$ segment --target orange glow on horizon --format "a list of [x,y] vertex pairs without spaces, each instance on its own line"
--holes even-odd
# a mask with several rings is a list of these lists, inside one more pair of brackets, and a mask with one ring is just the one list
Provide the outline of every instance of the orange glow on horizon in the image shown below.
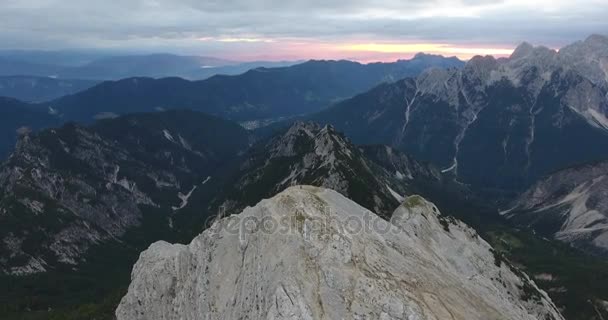
[[435,54],[440,54],[446,56],[455,56],[461,59],[466,60],[478,55],[509,56],[513,51],[513,49],[458,46],[447,44],[425,43],[412,43],[408,44],[394,43],[361,43],[357,44],[349,44],[337,46],[340,49],[347,52],[362,52],[388,54],[395,54],[412,55],[421,52]]
[[[424,43],[372,42],[367,41],[344,43],[332,43],[323,41],[296,39],[271,39],[249,38],[201,38],[200,41],[214,41],[227,45],[255,45],[256,49],[246,50],[247,54],[239,53],[244,50],[227,50],[230,58],[243,61],[262,60],[275,60],[344,59],[356,61],[363,63],[378,62],[390,62],[402,59],[408,59],[421,52],[429,54],[436,54],[449,57],[454,56],[462,60],[467,60],[477,55],[491,55],[497,57],[509,56],[515,49],[496,46],[471,46],[445,43]],[[268,52],[271,54],[262,54],[258,52]],[[235,54],[231,55],[230,51]]]

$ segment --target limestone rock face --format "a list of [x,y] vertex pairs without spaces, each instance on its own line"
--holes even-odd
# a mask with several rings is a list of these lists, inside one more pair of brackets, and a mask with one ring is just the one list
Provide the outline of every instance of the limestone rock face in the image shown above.
[[491,247],[470,228],[460,222],[441,216],[434,205],[417,196],[407,198],[395,212],[390,223],[334,191],[306,186],[295,186],[236,215],[220,220],[187,245],[173,245],[159,241],[142,253],[132,272],[132,282],[116,313],[118,320],[147,319],[483,319],[563,319],[547,295],[541,291],[522,273],[494,255]]

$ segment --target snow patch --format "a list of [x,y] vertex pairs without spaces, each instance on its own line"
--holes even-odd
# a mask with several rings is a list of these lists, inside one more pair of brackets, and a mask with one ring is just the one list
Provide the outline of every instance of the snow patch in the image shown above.
[[405,198],[399,194],[391,188],[389,187],[391,186],[386,185],[386,186],[393,197],[399,202],[403,202]]
[[456,158],[452,166],[441,171],[441,173],[446,173],[451,171],[455,169],[456,169],[457,165],[457,163]]
[[404,115],[405,119],[401,132],[401,138],[402,140],[405,134],[405,131],[410,121],[410,119],[411,109],[415,102],[417,97],[420,93],[417,89],[413,96],[411,100],[406,97],[405,98],[406,106]]
[[186,194],[181,193],[181,192],[178,193],[178,197],[182,202],[179,207],[172,206],[173,211],[177,211],[184,208],[188,203],[188,201],[193,192],[196,190],[197,186],[193,186],[191,190]]
[[167,129],[164,129],[163,132],[165,138],[171,142],[176,143],[177,143],[176,141],[171,134]]
[[607,129],[608,131],[608,118],[606,118],[606,116],[597,111],[593,109],[588,109],[587,112],[598,125],[600,125],[603,129]]
[[396,178],[399,180],[404,180],[405,176],[399,171],[397,170],[395,174]]
[[178,136],[180,143],[182,146],[184,148],[190,151],[192,151],[191,145],[190,145],[179,133]]
[[120,166],[117,165],[114,169],[113,173],[111,174],[109,178],[109,182],[106,185],[106,189],[110,190],[112,184],[117,184],[118,182],[118,174],[120,170]]

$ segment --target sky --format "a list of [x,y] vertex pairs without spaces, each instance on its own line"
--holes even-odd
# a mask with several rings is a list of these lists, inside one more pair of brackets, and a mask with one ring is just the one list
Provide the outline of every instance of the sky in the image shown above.
[[210,56],[243,61],[264,60],[349,59],[367,62],[409,58],[418,52],[434,53],[466,59],[478,54],[508,56],[519,42],[526,41],[557,49],[594,33],[608,34],[608,0],[345,0],[112,0],[96,1],[74,0],[0,0],[0,49],[32,49],[55,50],[86,48],[135,52],[166,52],[180,54]]

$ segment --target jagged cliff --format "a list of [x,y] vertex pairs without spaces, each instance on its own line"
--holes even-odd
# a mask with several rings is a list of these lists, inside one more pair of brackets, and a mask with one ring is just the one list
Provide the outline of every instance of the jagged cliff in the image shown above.
[[159,241],[142,253],[132,272],[132,282],[116,313],[118,320],[147,319],[490,319],[563,319],[552,302],[527,276],[493,253],[492,248],[471,229],[462,223],[441,215],[434,205],[417,196],[407,198],[395,211],[389,223],[334,191],[308,186],[295,186],[236,215],[220,220],[187,245],[173,245]]

